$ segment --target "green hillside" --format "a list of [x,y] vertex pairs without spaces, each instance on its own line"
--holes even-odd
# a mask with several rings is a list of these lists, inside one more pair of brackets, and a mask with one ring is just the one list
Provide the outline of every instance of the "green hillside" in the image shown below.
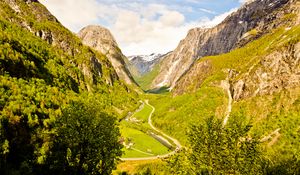
[[[151,103],[157,108],[153,118],[154,124],[165,132],[170,134],[184,143],[189,144],[187,134],[191,125],[203,123],[209,116],[215,116],[221,120],[225,117],[228,101],[227,92],[219,85],[221,80],[225,80],[228,75],[228,69],[233,69],[240,74],[229,81],[233,82],[238,80],[251,69],[251,67],[259,68],[262,59],[268,55],[278,51],[283,52],[300,41],[300,26],[295,26],[288,30],[281,28],[275,30],[271,33],[249,44],[242,48],[234,50],[229,53],[200,59],[197,64],[208,61],[212,64],[212,69],[198,89],[196,89],[194,84],[189,84],[189,87],[185,86],[185,94],[176,96],[170,95],[149,96],[152,97]],[[279,167],[292,166],[296,165],[292,163],[286,165],[287,162],[299,161],[299,133],[300,119],[299,121],[300,112],[299,97],[300,90],[298,86],[269,94],[254,96],[233,102],[231,116],[243,116],[244,122],[250,122],[253,126],[250,131],[250,134],[261,139],[280,128],[280,137],[271,138],[261,145],[264,155],[275,165]],[[251,76],[252,71],[247,77]]]
[[[206,57],[196,60],[190,68],[177,82],[173,89],[166,87],[150,90],[152,82],[158,74],[161,65],[157,64],[150,73],[134,78],[141,87],[129,86],[120,80],[111,63],[105,55],[83,44],[79,38],[66,28],[41,4],[36,0],[0,0],[0,174],[6,175],[41,174],[111,174],[119,164],[128,169],[118,169],[113,173],[120,174],[132,173],[141,174],[260,174],[273,175],[280,174],[295,175],[300,173],[300,86],[299,80],[300,64],[300,27],[296,1],[290,0],[290,6],[280,9],[245,34],[241,39],[240,46],[224,54]],[[289,7],[293,7],[295,13],[289,13]],[[139,88],[143,89],[145,93],[140,92]]]
[[159,71],[159,64],[156,64],[152,70],[144,75],[136,75],[134,78],[135,80],[144,91],[150,90],[151,88],[151,84],[155,77],[158,75]]
[[[101,128],[108,126],[102,126],[100,122],[115,122],[131,111],[138,107],[138,97],[137,93],[122,83],[118,78],[106,56],[96,52],[90,48],[83,45],[79,39],[64,27],[38,2],[27,3],[21,0],[16,2],[22,13],[15,12],[7,2],[0,1],[0,132],[0,159],[0,174],[53,174],[57,169],[55,161],[57,157],[67,154],[62,147],[56,153],[54,145],[69,144],[68,140],[57,142],[57,140],[69,130],[61,130],[60,122],[66,115],[75,116],[74,112],[78,109],[79,118],[68,119],[83,123],[82,126],[91,122]],[[109,124],[111,133],[103,131],[101,138],[107,136],[114,144],[118,143],[120,134],[116,124]],[[71,162],[73,158],[68,158],[69,167],[76,166],[83,168],[77,171],[94,171],[91,164],[78,165]],[[113,147],[98,142],[99,150],[111,149],[113,154]],[[110,172],[115,162],[114,158],[121,155],[116,152],[111,163],[102,166],[111,166],[105,171]],[[90,160],[95,159],[83,153],[79,153],[75,156],[81,155],[83,162],[86,155]],[[77,104],[87,105],[83,113]],[[90,140],[85,143],[92,144],[95,138],[90,134]],[[73,151],[77,148],[69,145],[68,149]],[[79,137],[83,136],[88,131],[84,129]],[[74,170],[60,169],[70,173]],[[114,130],[116,135],[110,136]],[[72,108],[73,113],[67,111]],[[78,144],[82,143],[78,137]],[[63,162],[57,166],[64,166]],[[73,127],[71,122],[69,128]],[[94,135],[99,134],[93,131]],[[78,120],[82,118],[87,120]],[[73,144],[77,142],[72,140]],[[62,157],[58,159],[63,161]]]

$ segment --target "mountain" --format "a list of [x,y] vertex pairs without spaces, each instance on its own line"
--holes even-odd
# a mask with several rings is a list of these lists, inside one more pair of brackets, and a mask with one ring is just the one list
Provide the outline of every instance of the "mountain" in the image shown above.
[[[98,106],[96,110],[103,116],[110,116],[114,118],[109,126],[116,126],[116,120],[125,117],[129,111],[133,111],[138,105],[138,94],[120,80],[114,68],[109,60],[103,53],[97,52],[82,43],[80,39],[65,27],[41,4],[36,0],[0,0],[0,7],[0,132],[0,174],[56,174],[48,170],[58,169],[57,167],[47,164],[52,161],[50,157],[57,153],[52,149],[58,135],[58,122],[62,117],[67,107],[77,104],[76,110],[85,114],[90,121],[92,115],[96,121],[95,114],[89,114],[81,107],[86,106],[88,110],[92,105]],[[65,157],[66,149],[60,147],[61,155]],[[80,113],[74,121],[83,119]],[[78,138],[84,136],[79,132]],[[76,152],[76,159],[76,163],[79,159]],[[77,126],[83,126],[78,121]],[[97,144],[97,149],[102,150]],[[63,166],[67,164],[61,162]],[[73,138],[72,134],[68,136]]]
[[164,56],[164,54],[154,53],[153,53],[149,55],[136,55],[128,56],[128,59],[131,60],[138,58],[140,60],[144,60],[142,61],[148,62],[156,60],[163,56]]
[[108,60],[109,59],[113,66],[119,78],[125,82],[130,85],[135,84],[135,83],[127,67],[126,61],[127,63],[128,61],[126,57],[127,56],[124,56],[117,43],[113,36],[109,30],[103,27],[99,26],[94,26],[90,25],[81,29],[77,36],[81,39],[82,39],[83,43],[84,44],[91,47],[107,56]]
[[152,88],[167,86],[173,89],[179,79],[193,64],[199,58],[206,56],[216,55],[228,52],[235,48],[241,47],[253,40],[258,38],[280,24],[276,23],[276,19],[282,16],[285,8],[292,1],[286,0],[257,0],[248,2],[237,11],[228,16],[222,23],[212,28],[196,28],[189,31],[185,39],[181,41],[176,49],[169,55],[163,58],[159,72],[157,76],[152,83]]
[[68,58],[64,60],[64,63],[70,66],[80,70],[80,72],[84,77],[84,79],[80,79],[81,75],[73,72],[71,76],[83,89],[93,90],[93,85],[95,85],[101,81],[111,85],[116,81],[118,81],[118,78],[109,61],[103,54],[96,53],[89,48],[82,45],[81,41],[71,32],[61,25],[55,17],[48,12],[46,8],[37,1],[23,1],[5,0],[2,4],[1,12],[2,18],[10,22],[42,39],[52,46],[59,48],[64,54]]
[[[261,94],[268,94],[280,91],[289,87],[296,87],[300,82],[298,74],[300,70],[298,65],[299,53],[299,43],[293,43],[286,47],[268,52],[268,54],[256,53],[261,58],[258,62],[253,62],[247,70],[237,70],[229,68],[229,72],[230,88],[232,92],[232,96],[234,100],[237,100]],[[300,9],[296,1],[291,0],[284,5],[280,10],[272,14],[272,23],[267,23],[263,22],[262,24],[257,26],[250,31],[244,34],[244,35],[237,44],[240,48],[247,43],[250,43],[256,39],[269,33],[273,33],[276,28],[284,27],[284,30],[288,31],[293,27],[299,25],[299,11]],[[177,82],[174,88],[174,94],[181,94],[187,92],[192,91],[201,86],[205,79],[212,74],[214,68],[213,63],[209,60],[204,60],[200,60],[195,62],[191,67]],[[271,42],[269,46],[279,44],[293,39],[291,38],[282,38],[280,42],[278,41]],[[219,62],[225,62],[221,57]],[[249,57],[251,54],[245,55],[245,57]],[[289,37],[298,37],[296,35]],[[247,67],[247,64],[242,66]],[[285,34],[284,37],[288,37]],[[256,58],[250,58],[254,60]]]
[[[265,172],[260,174],[299,174],[300,156],[300,144],[299,140],[300,136],[300,60],[300,2],[296,0],[290,0],[281,5],[279,1],[265,1],[256,0],[248,3],[241,8],[254,7],[252,3],[264,5],[264,7],[259,6],[255,8],[271,8],[276,4],[281,7],[265,16],[271,15],[242,36],[236,44],[235,48],[226,53],[203,57],[195,61],[189,69],[178,79],[171,92],[160,96],[152,100],[152,104],[156,109],[153,115],[153,123],[165,132],[169,133],[182,143],[188,145],[199,136],[189,137],[184,132],[192,133],[194,126],[198,126],[211,116],[221,121],[221,128],[232,128],[238,121],[242,124],[250,124],[247,139],[251,140],[257,139],[264,163],[271,164],[264,167]],[[196,153],[191,155],[198,158],[202,153],[207,153],[207,148],[212,145],[207,143],[203,150],[190,147]],[[216,136],[212,131],[213,126],[210,122],[207,126],[212,138]],[[194,164],[194,159],[192,159],[195,169],[204,163]],[[183,154],[181,163],[186,160]],[[220,148],[217,154],[223,154]],[[225,155],[229,149],[224,149]],[[210,161],[206,165],[210,168]],[[249,174],[248,171],[240,174]],[[238,19],[236,25],[240,25]],[[198,140],[197,144],[203,141]],[[199,135],[205,134],[200,132]],[[183,168],[180,168],[181,173]],[[231,18],[234,14],[227,19]]]
[[[166,55],[161,54],[157,54],[153,53],[154,54],[146,55],[138,55],[130,56],[128,57],[131,70],[133,70],[130,72],[136,72],[135,75],[136,76],[142,76],[149,72],[153,70],[154,66],[160,62],[162,57]],[[134,71],[135,70],[137,71]]]
[[148,55],[141,55],[129,56],[129,69],[137,83],[140,85],[143,90],[149,90],[150,88],[149,84],[150,85],[153,80],[156,76],[158,72],[160,65],[161,62],[164,57],[170,53],[164,54],[153,54],[155,53]]

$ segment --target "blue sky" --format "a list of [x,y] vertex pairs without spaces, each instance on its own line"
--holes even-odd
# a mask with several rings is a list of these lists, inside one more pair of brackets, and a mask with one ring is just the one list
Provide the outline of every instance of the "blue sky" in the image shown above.
[[159,0],[142,0],[138,1],[130,0],[40,0],[59,20],[61,23],[74,32],[78,32],[82,28],[90,24],[103,26],[110,29],[125,55],[147,54],[154,53],[165,53],[176,48],[180,40],[184,38],[189,29],[196,27],[211,27],[222,21],[226,16],[241,6],[244,0]]

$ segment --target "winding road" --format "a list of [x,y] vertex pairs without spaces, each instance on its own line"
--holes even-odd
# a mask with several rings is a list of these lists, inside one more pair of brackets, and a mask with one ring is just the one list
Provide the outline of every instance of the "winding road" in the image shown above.
[[153,127],[152,120],[152,116],[155,111],[155,108],[151,105],[149,104],[148,100],[145,100],[145,103],[151,107],[152,109],[151,113],[149,114],[148,121],[149,126],[155,131],[161,135],[161,136],[170,140],[176,145],[176,149],[173,151],[169,153],[163,155],[155,156],[145,157],[127,158],[121,158],[121,160],[126,161],[131,161],[148,160],[152,160],[156,159],[165,158],[170,156],[174,154],[179,150],[183,147],[182,146],[178,140],[170,136],[158,129],[154,126]]

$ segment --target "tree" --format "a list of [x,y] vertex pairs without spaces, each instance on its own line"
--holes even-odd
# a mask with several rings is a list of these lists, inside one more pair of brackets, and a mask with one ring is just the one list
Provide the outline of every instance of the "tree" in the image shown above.
[[116,167],[116,161],[122,153],[121,150],[122,146],[119,142],[120,133],[116,123],[116,118],[101,111],[100,105],[95,104],[95,102],[84,103],[80,102],[72,102],[67,108],[63,110],[63,115],[58,121],[56,126],[57,128],[57,136],[54,142],[52,153],[49,158],[49,164],[51,174],[111,174],[112,170]]
[[[181,170],[176,172],[179,174],[261,174],[263,169],[262,166],[259,148],[259,142],[256,138],[251,138],[248,134],[251,127],[240,122],[240,119],[231,120],[226,127],[222,127],[222,120],[211,117],[206,119],[204,123],[199,125],[192,125],[188,134],[189,142],[190,145],[188,150],[179,158],[184,161],[178,161],[178,154],[169,160],[173,169],[178,169],[179,166]],[[187,162],[186,158],[189,162],[184,171],[179,162]]]

